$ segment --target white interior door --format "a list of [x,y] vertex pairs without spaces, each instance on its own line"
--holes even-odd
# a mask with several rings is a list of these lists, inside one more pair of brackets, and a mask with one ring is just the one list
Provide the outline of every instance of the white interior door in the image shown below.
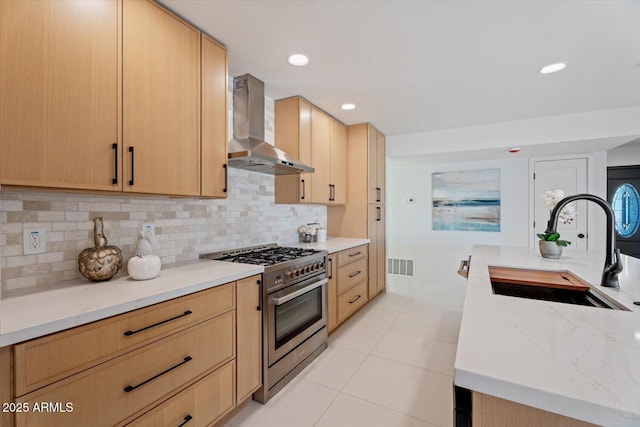
[[[587,193],[587,158],[577,158],[577,159],[534,161],[534,189],[532,200],[534,208],[534,230],[533,241],[537,242],[536,234],[545,232],[550,215],[550,211],[543,203],[540,198],[541,194],[549,190],[562,189],[566,196],[582,193]],[[573,243],[564,250],[588,250],[587,220],[587,210],[586,201],[577,201],[575,206],[577,213],[573,222],[569,224],[559,223],[557,229],[563,239]]]

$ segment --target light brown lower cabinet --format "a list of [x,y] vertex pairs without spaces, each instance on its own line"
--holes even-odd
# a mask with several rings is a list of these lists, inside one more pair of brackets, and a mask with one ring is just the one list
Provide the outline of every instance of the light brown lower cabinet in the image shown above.
[[327,312],[328,316],[327,325],[328,331],[331,332],[338,325],[337,316],[337,254],[329,254],[327,258],[327,277],[328,281],[327,288]]
[[231,361],[219,369],[208,375],[183,391],[132,422],[128,426],[142,427],[175,426],[185,425],[191,427],[202,427],[210,425],[211,421],[218,419],[233,409],[235,403],[233,383],[236,372],[235,362]]
[[257,275],[237,282],[237,363],[238,370],[237,379],[237,402],[239,403],[252,396],[250,395],[262,385],[262,332],[261,281]]
[[[11,357],[11,347],[7,346],[8,347],[0,347],[0,404],[8,404],[12,402],[12,393],[11,386],[13,382],[13,377]],[[11,427],[13,419],[11,411],[5,411],[0,408],[0,427]]]
[[[241,280],[33,340],[0,349],[0,400],[30,409],[22,412],[0,413],[0,427],[31,427],[61,425],[70,426],[175,425],[212,425],[219,422],[261,385],[261,328],[259,275]],[[68,345],[74,350],[73,363],[62,363],[59,359],[65,357],[63,348]]]
[[235,356],[234,330],[235,312],[230,312],[127,354],[17,399],[33,407],[36,402],[70,402],[73,406],[73,411],[68,413],[28,412],[16,414],[16,426],[44,427],[56,424],[79,426],[112,426],[124,421],[130,416],[142,410],[210,369],[230,360]]
[[361,307],[366,304],[369,299],[368,286],[368,257],[369,249],[367,244],[330,254],[328,258],[327,274],[328,278],[327,297],[328,325],[328,331],[331,332]]
[[475,427],[537,427],[541,426],[550,427],[596,427],[593,424],[517,403],[512,401],[473,391],[472,405],[473,409],[472,416],[472,425]]

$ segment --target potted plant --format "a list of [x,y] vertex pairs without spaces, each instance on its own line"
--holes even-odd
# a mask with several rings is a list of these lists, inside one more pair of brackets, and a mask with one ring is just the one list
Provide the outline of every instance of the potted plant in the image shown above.
[[559,233],[538,233],[537,235],[540,240],[539,243],[539,249],[542,256],[546,258],[551,258],[556,259],[561,256],[563,247],[565,247],[571,244],[571,241],[561,240]]
[[[556,259],[561,256],[563,247],[566,247],[572,243],[566,240],[560,240],[560,233],[548,233],[538,233],[537,236],[540,239],[539,246],[540,253],[543,257]],[[552,210],[559,201],[564,198],[565,192],[560,189],[547,191],[541,195],[541,202],[551,210]],[[568,224],[572,222],[576,213],[575,207],[571,203],[562,209],[559,216],[559,223]]]

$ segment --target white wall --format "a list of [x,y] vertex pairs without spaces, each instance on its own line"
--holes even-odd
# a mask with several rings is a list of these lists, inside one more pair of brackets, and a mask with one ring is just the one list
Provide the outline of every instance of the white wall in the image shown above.
[[[416,259],[416,275],[418,279],[449,282],[462,280],[456,273],[460,260],[468,257],[474,244],[484,244],[518,246],[528,246],[529,202],[528,179],[529,162],[526,158],[435,164],[417,164],[409,165],[401,159],[389,158],[387,167],[388,257]],[[501,172],[501,232],[433,231],[431,223],[431,173],[443,171],[483,169],[499,168]],[[416,200],[412,205],[406,202],[410,197]]]
[[625,146],[613,149],[607,152],[607,166],[619,166],[636,165],[640,165],[640,145],[636,145],[627,147]]
[[[416,278],[422,280],[434,280],[446,283],[461,280],[456,273],[460,260],[467,258],[474,244],[513,246],[529,246],[538,241],[531,234],[531,204],[537,201],[538,197],[530,193],[530,159],[522,157],[507,159],[441,163],[416,163],[415,159],[388,158],[387,187],[387,201],[388,257],[393,258],[408,258],[416,260]],[[432,231],[431,216],[431,174],[435,172],[485,169],[499,168],[501,172],[501,232]],[[587,192],[606,198],[606,153],[601,151],[574,157],[588,157],[588,173]],[[589,247],[596,250],[604,250],[606,229],[605,216],[600,207],[590,203],[588,214]],[[412,204],[407,203],[409,197],[417,201]]]

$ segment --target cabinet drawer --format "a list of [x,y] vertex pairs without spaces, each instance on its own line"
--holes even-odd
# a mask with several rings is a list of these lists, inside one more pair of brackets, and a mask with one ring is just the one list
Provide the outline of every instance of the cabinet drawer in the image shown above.
[[360,259],[368,256],[368,245],[362,245],[351,249],[345,250],[338,252],[338,265],[339,267],[349,263]]
[[357,283],[367,278],[368,274],[368,258],[362,258],[362,259],[346,265],[338,269],[338,294],[341,294],[352,287]]
[[28,402],[31,408],[35,402],[72,402],[74,412],[62,414],[58,413],[34,412],[16,414],[16,426],[49,426],[54,425],[77,426],[111,426],[125,419],[171,393],[176,389],[208,370],[227,362],[235,356],[235,310],[199,324],[105,363],[17,399],[21,402]]
[[178,426],[184,423],[185,427],[204,427],[230,410],[234,407],[234,391],[233,382],[236,368],[233,360],[207,376],[131,423],[126,426],[146,427],[167,426]]
[[367,301],[367,280],[364,280],[353,288],[347,291],[338,297],[338,322],[342,322],[346,318],[353,312]]
[[233,309],[235,305],[235,284],[231,283],[200,292],[61,332],[26,342],[15,346],[15,395],[20,396],[91,367],[127,350],[159,338],[171,332]]

